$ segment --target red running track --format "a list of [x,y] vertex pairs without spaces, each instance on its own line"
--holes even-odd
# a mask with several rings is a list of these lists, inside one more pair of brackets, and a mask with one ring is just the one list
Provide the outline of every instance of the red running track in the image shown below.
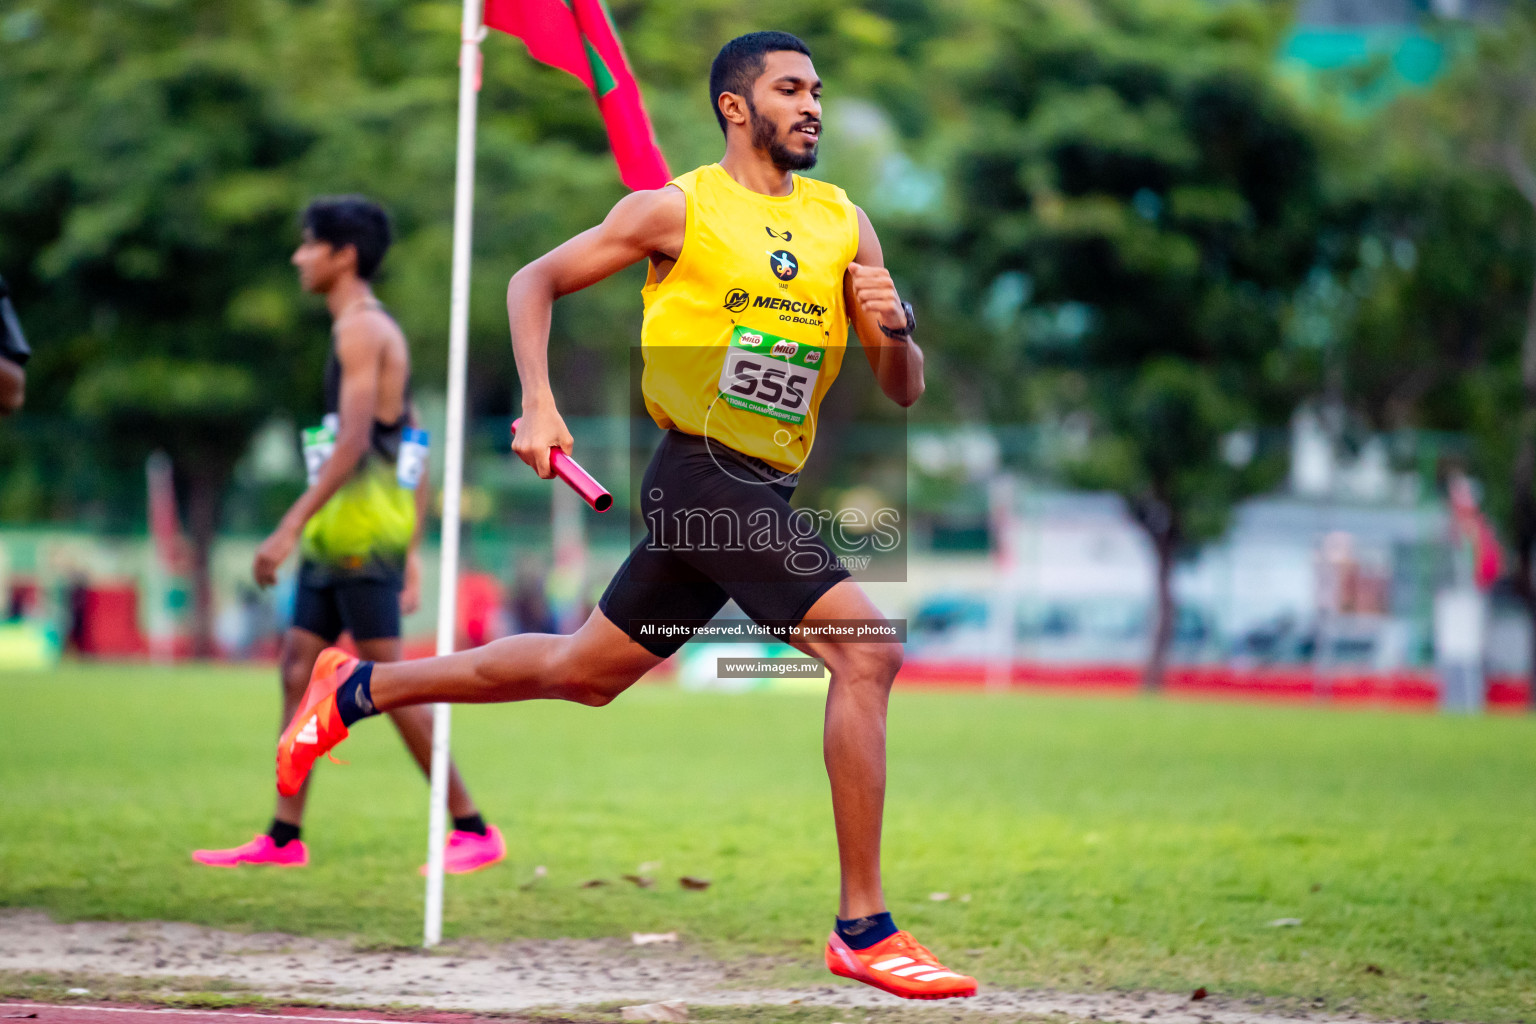
[[[1174,666],[1168,667],[1164,690],[1171,695],[1242,700],[1317,701],[1318,688],[1314,672],[1303,665],[1242,668],[1220,665]],[[1432,670],[1400,670],[1380,673],[1343,668],[1327,679],[1325,703],[1344,706],[1372,705],[1432,710],[1438,703],[1439,685]],[[1134,693],[1139,689],[1141,669],[1138,665],[1077,663],[1061,664],[1017,661],[1011,665],[1008,689],[1044,689]],[[939,661],[909,658],[900,671],[896,683],[919,686],[969,688],[984,687],[989,681],[987,664],[979,662]],[[1493,678],[1488,680],[1487,703],[1491,711],[1522,712],[1529,709],[1529,689],[1525,679]]]
[[305,1007],[282,1007],[263,1010],[229,1010],[162,1008],[129,1005],[53,1004],[26,1002],[0,1002],[0,1024],[34,1021],[38,1024],[293,1024],[297,1022],[316,1022],[320,1024],[462,1024],[485,1020],[472,1014],[431,1012],[391,1014]]

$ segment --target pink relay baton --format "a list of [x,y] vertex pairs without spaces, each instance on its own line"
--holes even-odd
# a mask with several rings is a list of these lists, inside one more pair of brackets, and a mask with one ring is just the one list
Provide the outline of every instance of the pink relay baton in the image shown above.
[[[605,512],[613,505],[612,494],[573,459],[564,453],[561,449],[552,447],[550,461],[551,467],[556,475],[574,490],[591,507],[598,512]],[[514,436],[521,422],[520,417],[512,422],[512,429]]]

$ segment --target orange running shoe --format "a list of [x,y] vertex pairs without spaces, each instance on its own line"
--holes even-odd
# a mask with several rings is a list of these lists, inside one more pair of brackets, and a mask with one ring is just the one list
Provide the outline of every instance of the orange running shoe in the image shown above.
[[825,956],[827,966],[833,974],[861,982],[903,998],[932,1000],[975,996],[977,989],[976,979],[947,969],[907,931],[899,931],[870,947],[858,950],[852,949],[834,931],[829,938]]
[[277,788],[283,796],[293,796],[299,791],[316,760],[327,753],[348,736],[348,729],[341,721],[335,698],[336,691],[351,675],[360,661],[337,648],[327,648],[319,655],[311,674],[311,678],[297,712],[280,738],[277,749]]

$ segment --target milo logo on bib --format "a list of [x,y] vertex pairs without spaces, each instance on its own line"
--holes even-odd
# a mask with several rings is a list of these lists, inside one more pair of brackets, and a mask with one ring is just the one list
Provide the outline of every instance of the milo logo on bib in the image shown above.
[[719,382],[720,397],[732,407],[793,424],[802,424],[815,389],[824,349],[737,325],[727,350]]

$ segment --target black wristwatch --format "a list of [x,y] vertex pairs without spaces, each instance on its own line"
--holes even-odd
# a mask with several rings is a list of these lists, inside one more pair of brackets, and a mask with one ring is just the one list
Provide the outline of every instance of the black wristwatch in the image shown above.
[[879,327],[884,334],[889,337],[902,340],[910,340],[916,327],[916,319],[912,305],[908,302],[902,300],[902,306],[906,316],[906,324],[905,328],[895,329],[890,328],[879,322]]

